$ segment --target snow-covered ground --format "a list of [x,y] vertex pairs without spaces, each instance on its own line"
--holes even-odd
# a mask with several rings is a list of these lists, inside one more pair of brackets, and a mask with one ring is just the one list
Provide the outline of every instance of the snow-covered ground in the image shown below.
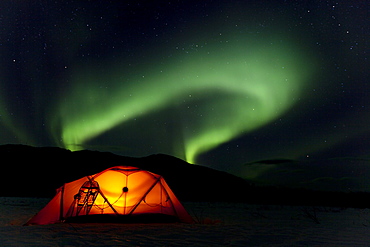
[[370,246],[370,209],[347,209],[316,207],[264,206],[233,203],[183,203],[189,213],[199,222],[196,224],[106,224],[99,224],[95,223],[83,224],[71,223],[37,226],[21,226],[47,203],[49,199],[1,197],[0,202],[0,246],[7,246]]

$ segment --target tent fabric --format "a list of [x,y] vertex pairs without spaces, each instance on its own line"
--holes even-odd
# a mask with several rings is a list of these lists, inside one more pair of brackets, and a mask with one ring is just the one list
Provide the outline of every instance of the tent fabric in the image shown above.
[[179,221],[189,223],[193,222],[193,220],[172,191],[162,176],[135,167],[125,166],[117,166],[105,170],[94,175],[84,177],[80,179],[65,184],[57,190],[55,197],[37,214],[26,223],[26,225],[38,225],[51,224],[65,221],[74,217],[90,215],[106,215],[129,216],[151,214],[167,215],[177,217]]

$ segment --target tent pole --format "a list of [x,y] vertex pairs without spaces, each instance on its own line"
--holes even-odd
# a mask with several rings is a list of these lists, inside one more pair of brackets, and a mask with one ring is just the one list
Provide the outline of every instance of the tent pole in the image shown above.
[[143,196],[138,202],[132,209],[128,214],[129,215],[131,215],[136,209],[139,205],[149,193],[160,180],[161,176],[153,183],[153,184]]
[[60,211],[59,220],[61,223],[64,219],[64,215],[63,217],[64,211],[63,213],[64,201],[63,203],[64,199],[63,201],[64,195],[64,190],[65,184],[63,184],[61,191],[60,207]]
[[100,189],[100,187],[98,192],[100,193],[100,194],[108,204],[112,210],[113,210],[116,215],[120,215],[119,214],[113,206],[108,200]]

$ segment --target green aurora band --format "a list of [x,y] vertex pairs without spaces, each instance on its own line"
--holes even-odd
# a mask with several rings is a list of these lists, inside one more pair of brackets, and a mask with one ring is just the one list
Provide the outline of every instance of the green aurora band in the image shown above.
[[[190,163],[195,163],[198,156],[220,145],[269,123],[283,114],[295,104],[302,93],[314,68],[312,60],[303,49],[293,42],[276,38],[266,41],[259,39],[252,40],[238,38],[222,43],[208,44],[195,50],[175,54],[172,58],[148,59],[139,70],[134,69],[135,75],[127,63],[107,65],[93,65],[86,69],[80,68],[72,74],[71,86],[62,92],[51,127],[55,140],[59,145],[71,150],[78,150],[84,148],[84,144],[103,134],[136,118],[174,108],[179,116],[176,126],[181,134],[171,141],[182,145],[174,145],[175,149],[172,155],[185,159]],[[163,139],[170,138],[163,135]],[[103,75],[100,71],[105,71]]]

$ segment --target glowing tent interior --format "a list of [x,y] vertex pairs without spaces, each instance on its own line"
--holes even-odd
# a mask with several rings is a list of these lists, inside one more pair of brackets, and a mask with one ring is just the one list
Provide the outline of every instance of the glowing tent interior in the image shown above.
[[38,225],[49,224],[67,221],[74,221],[77,219],[97,218],[103,216],[125,221],[129,221],[135,217],[140,219],[151,218],[154,216],[167,217],[181,222],[192,223],[192,219],[170,188],[162,176],[135,167],[125,166],[115,166],[107,169],[101,172],[91,176],[87,176],[64,185],[58,189],[54,198],[37,214],[26,223],[26,225]]

